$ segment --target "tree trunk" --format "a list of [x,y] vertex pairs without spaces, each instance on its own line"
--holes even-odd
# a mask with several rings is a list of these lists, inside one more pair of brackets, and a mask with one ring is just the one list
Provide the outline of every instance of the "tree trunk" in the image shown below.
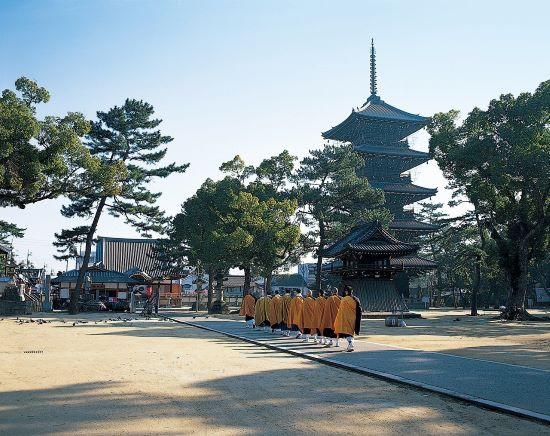
[[224,275],[223,272],[219,272],[216,276],[216,300],[219,301],[223,301],[224,296],[223,293],[223,279]]
[[481,255],[477,255],[475,263],[475,270],[474,285],[472,290],[471,311],[470,316],[478,316],[477,307],[477,301],[481,280]]
[[452,288],[453,302],[453,303],[455,310],[457,307],[456,290],[456,288],[453,284]]
[[88,267],[94,235],[97,228],[98,222],[106,202],[107,197],[101,197],[91,225],[86,237],[85,252],[75,288],[71,294],[70,299],[69,313],[74,314],[78,313],[78,300],[80,296],[83,283]]
[[250,266],[243,267],[244,271],[244,282],[243,297],[249,294],[250,293],[251,277],[251,270]]
[[208,282],[207,302],[207,306],[208,310],[210,310],[212,305],[213,299],[214,276],[214,272],[213,268],[209,267],[207,271],[208,271],[208,277],[209,275]]
[[319,220],[319,246],[317,256],[316,275],[315,286],[317,291],[321,291],[322,264],[323,262],[323,250],[324,248],[326,235],[325,234],[325,225],[323,220]]
[[266,294],[271,293],[272,287],[272,282],[273,272],[271,271],[266,275],[265,282],[265,295],[268,295]]
[[510,288],[510,293],[506,304],[506,308],[503,314],[504,318],[509,320],[520,319],[524,319],[529,316],[524,306],[528,285],[528,265],[529,261],[528,250],[528,241],[525,237],[519,244],[515,255],[513,264],[509,270],[507,275]]
[[[482,263],[483,259],[481,254],[476,255],[475,272],[475,278],[473,290],[472,294],[471,309],[471,316],[477,316],[478,314],[477,310],[478,300],[478,296],[481,284],[481,271]],[[475,214],[477,228],[480,240],[480,247],[484,252],[486,243],[484,231],[484,227],[482,223],[477,209],[478,205],[477,202],[474,202]]]

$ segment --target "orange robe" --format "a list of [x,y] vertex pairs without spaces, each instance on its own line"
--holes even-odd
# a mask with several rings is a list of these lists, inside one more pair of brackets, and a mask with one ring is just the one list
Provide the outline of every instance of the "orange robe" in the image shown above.
[[293,324],[297,326],[302,333],[303,331],[303,306],[304,302],[303,297],[300,295],[293,298],[291,302],[289,319],[286,325],[290,328]]
[[319,330],[321,335],[323,335],[322,319],[326,301],[327,300],[323,297],[321,296],[316,299],[314,320],[315,328]]
[[360,306],[356,297],[347,296],[342,299],[334,324],[334,329],[335,333],[342,337],[349,336],[353,336],[359,333],[358,325],[360,325],[361,314],[359,310]]
[[283,315],[283,323],[284,323],[288,326],[290,314],[290,310],[292,299],[290,295],[291,294],[284,293],[286,294],[282,297],[283,303],[283,311],[282,309]]
[[255,305],[256,301],[254,297],[252,295],[248,294],[243,298],[243,299],[239,314],[242,316],[248,316],[254,318],[255,314]]
[[276,295],[271,298],[270,305],[269,319],[272,326],[281,323],[283,319],[283,299],[280,295]]
[[321,326],[322,330],[327,329],[334,330],[334,323],[341,303],[341,299],[336,295],[332,295],[326,299],[325,305],[321,322]]
[[261,326],[265,322],[269,323],[269,318],[270,296],[263,296],[258,299],[255,306],[255,322],[256,326]]
[[305,298],[303,306],[303,327],[307,329],[316,329],[315,318],[315,310],[316,302],[314,298],[308,296]]

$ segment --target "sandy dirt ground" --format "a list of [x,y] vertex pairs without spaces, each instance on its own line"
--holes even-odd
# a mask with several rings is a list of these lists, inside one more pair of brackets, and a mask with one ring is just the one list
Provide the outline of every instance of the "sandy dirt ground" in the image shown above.
[[[550,370],[550,322],[505,322],[493,319],[499,313],[482,311],[483,315],[476,317],[468,316],[469,311],[437,310],[419,311],[423,318],[406,320],[407,328],[386,328],[383,320],[363,320],[361,337],[370,341],[409,348],[446,353]],[[531,313],[541,316],[550,316],[547,311],[532,310]]]
[[[481,315],[476,317],[468,316],[470,310],[429,309],[415,312],[422,314],[422,319],[406,319],[407,328],[385,327],[383,319],[364,319],[358,339],[406,348],[447,353],[451,354],[550,370],[550,322],[505,322],[494,318],[498,315],[497,311],[480,311]],[[550,317],[550,310],[530,310],[530,313],[540,317]],[[220,316],[224,318],[243,319],[236,315]]]
[[82,315],[78,318],[88,322],[73,325],[75,318],[60,314],[50,317],[51,323],[18,323],[8,318],[0,322],[0,435],[146,435],[150,434],[177,435],[197,434],[203,435],[372,434],[496,434],[550,434],[550,428],[517,418],[485,410],[436,395],[403,387],[258,347],[180,324],[155,320],[108,321],[109,315]]

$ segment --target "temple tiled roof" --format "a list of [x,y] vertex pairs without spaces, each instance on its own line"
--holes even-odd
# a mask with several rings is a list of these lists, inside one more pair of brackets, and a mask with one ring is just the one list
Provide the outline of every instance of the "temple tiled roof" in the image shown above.
[[435,231],[439,229],[439,226],[415,220],[395,219],[389,225],[390,230],[405,230],[426,231]]
[[394,244],[389,244],[385,242],[373,241],[369,241],[362,244],[348,244],[347,246],[350,250],[355,251],[366,252],[374,254],[399,254],[410,251],[411,245],[406,243]]
[[410,183],[388,182],[380,182],[372,181],[371,186],[375,188],[381,189],[385,192],[419,195],[427,195],[429,196],[434,195],[438,192],[436,188],[426,188]]
[[428,122],[429,118],[424,117],[406,112],[396,108],[384,102],[377,96],[371,96],[363,107],[357,110],[353,110],[351,114],[342,122],[322,134],[324,138],[347,142],[351,142],[355,144],[360,144],[366,141],[375,142],[383,142],[388,141],[393,142],[401,140],[425,126]]
[[[93,283],[117,283],[138,284],[143,282],[132,278],[128,275],[123,273],[94,266],[88,268],[87,272],[90,276]],[[79,274],[79,270],[75,269],[66,272],[50,280],[52,284],[69,283],[76,283]]]
[[0,243],[0,253],[9,254],[11,252],[11,248],[7,245]]
[[379,96],[375,95],[371,95],[357,113],[362,116],[373,118],[377,118],[389,121],[403,121],[413,123],[420,123],[424,125],[428,123],[429,118],[409,113],[393,106],[381,100]]
[[145,273],[154,279],[162,278],[163,274],[162,265],[157,256],[155,251],[158,241],[154,239],[110,238],[112,237],[99,237],[96,249],[96,262],[101,262],[105,268],[116,271],[125,272],[136,268]]
[[363,144],[355,146],[355,150],[361,153],[380,155],[391,157],[395,157],[416,159],[420,159],[426,161],[430,159],[429,153],[419,151],[411,149],[407,147],[388,147]]
[[377,254],[382,254],[386,253],[406,255],[414,252],[419,248],[415,245],[405,243],[398,240],[384,229],[378,221],[372,221],[367,223],[363,223],[356,226],[345,236],[331,246],[324,250],[323,255],[326,257],[337,257],[349,251],[359,251]]
[[424,270],[429,269],[437,269],[437,263],[427,259],[413,255],[390,259],[390,265],[395,266],[402,266],[406,269],[420,269]]

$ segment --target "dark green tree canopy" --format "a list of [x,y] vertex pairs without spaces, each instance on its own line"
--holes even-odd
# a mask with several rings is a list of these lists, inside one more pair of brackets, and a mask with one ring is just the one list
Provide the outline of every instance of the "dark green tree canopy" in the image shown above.
[[468,198],[497,245],[501,264],[507,275],[511,291],[506,316],[510,318],[524,312],[523,304],[527,288],[528,261],[538,258],[548,248],[550,219],[550,80],[542,83],[533,94],[523,93],[516,97],[508,94],[490,102],[488,110],[474,109],[461,125],[457,123],[458,112],[454,111],[434,115],[428,129],[431,135],[430,149],[451,185]]
[[90,125],[80,113],[69,113],[63,117],[46,116],[42,121],[36,117],[36,105],[48,102],[50,97],[48,91],[27,78],[22,77],[16,81],[16,89],[20,95],[10,90],[4,90],[0,99],[0,206],[15,206],[23,208],[28,204],[70,193],[80,189],[77,185],[81,174],[93,161],[87,149],[82,144],[81,139],[90,129]]

